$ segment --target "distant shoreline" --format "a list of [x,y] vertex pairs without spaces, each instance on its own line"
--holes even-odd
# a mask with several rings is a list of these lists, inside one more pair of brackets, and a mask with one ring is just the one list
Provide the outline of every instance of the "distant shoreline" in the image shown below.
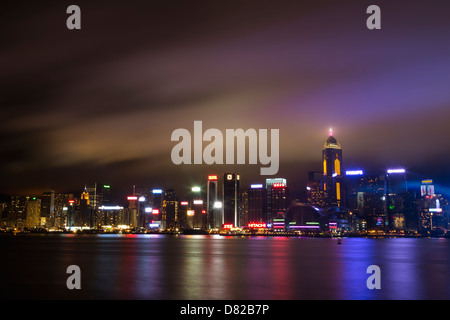
[[354,234],[334,235],[320,234],[315,235],[313,234],[279,233],[221,233],[211,233],[198,231],[194,231],[190,232],[189,231],[176,233],[164,232],[125,232],[121,233],[99,232],[64,232],[60,231],[56,232],[0,232],[0,236],[12,236],[35,235],[72,235],[76,236],[95,235],[158,235],[187,236],[185,235],[204,235],[230,237],[283,237],[306,238],[327,238],[332,239],[355,238],[368,238],[372,239],[395,238],[431,238],[450,239],[450,234],[440,235],[427,235],[419,234],[415,235],[407,234],[364,234],[360,235]]

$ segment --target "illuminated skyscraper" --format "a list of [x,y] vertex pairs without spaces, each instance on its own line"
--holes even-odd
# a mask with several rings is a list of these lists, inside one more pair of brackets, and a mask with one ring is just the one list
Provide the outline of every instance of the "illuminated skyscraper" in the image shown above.
[[311,171],[313,172],[308,172],[307,193],[307,203],[313,206],[318,208],[322,208],[326,206],[326,199],[325,194],[323,190],[323,174],[320,170],[320,172]]
[[[275,206],[272,202],[273,202],[272,189],[273,191],[273,185],[279,186],[283,186],[283,188],[287,188],[287,180],[284,178],[270,178],[266,180],[267,204],[267,221],[271,221],[273,218],[277,216],[279,210]],[[279,192],[284,191],[278,189],[275,191]],[[279,196],[274,197],[279,199]],[[279,208],[279,203],[278,206]]]
[[384,177],[385,179],[385,228],[387,231],[396,230],[406,230],[410,231],[417,230],[417,208],[415,204],[416,196],[415,192],[411,191],[408,191],[407,183],[406,170],[402,168],[398,169],[391,169],[387,170]]
[[25,227],[30,228],[39,227],[41,221],[40,217],[41,211],[41,201],[40,199],[32,198],[27,201],[26,210],[27,210]]
[[262,184],[253,184],[248,191],[248,212],[247,223],[251,223],[258,222],[256,223],[264,222],[268,222],[267,217],[267,192]]
[[111,202],[111,186],[109,185],[104,184],[101,189],[101,200],[100,198],[101,205],[109,205]]
[[370,229],[383,229],[385,217],[384,212],[385,203],[384,199],[385,194],[384,177],[374,173],[369,174],[359,169],[357,170],[348,170],[345,172],[346,200],[346,208],[355,216],[365,221]]
[[238,174],[234,173],[224,173],[223,188],[223,224],[233,224],[233,226],[238,227],[240,226],[239,203],[239,192],[240,178]]
[[42,197],[41,200],[41,217],[45,219],[45,224],[48,228],[48,226],[53,227],[55,223],[55,193],[52,189],[51,191],[44,192]]
[[207,188],[206,209],[209,228],[216,229],[220,228],[222,223],[222,206],[218,204],[219,200],[218,177],[217,175],[208,175]]
[[173,230],[177,227],[178,213],[178,203],[176,195],[174,189],[169,189],[165,191],[164,198],[162,206],[162,220],[164,223],[166,229]]
[[289,201],[289,187],[283,183],[274,183],[271,187],[270,195],[271,207],[272,213],[268,221],[273,221],[273,219],[282,217],[284,218],[288,210],[290,202]]
[[84,227],[90,227],[91,225],[90,221],[91,217],[90,210],[90,201],[89,194],[86,188],[85,188],[81,195],[79,209],[78,219],[77,226]]
[[323,184],[323,190],[326,194],[327,206],[341,206],[345,198],[344,195],[343,180],[344,182],[342,163],[342,150],[341,146],[333,136],[330,128],[330,134],[325,144],[322,152],[323,172],[324,179]]
[[247,192],[241,192],[240,199],[240,208],[241,220],[241,224],[242,226],[246,226],[249,222],[249,193]]

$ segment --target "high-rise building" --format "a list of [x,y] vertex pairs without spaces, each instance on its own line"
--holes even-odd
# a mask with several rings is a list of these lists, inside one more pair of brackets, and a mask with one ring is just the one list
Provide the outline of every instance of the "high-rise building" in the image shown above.
[[277,216],[278,211],[272,204],[272,186],[275,184],[280,185],[284,185],[284,187],[287,187],[287,180],[284,178],[268,178],[270,179],[266,179],[266,183],[267,201],[267,221],[271,221],[273,218]]
[[240,193],[240,205],[241,223],[242,226],[246,226],[249,222],[249,193],[246,191]]
[[121,206],[109,204],[107,205],[103,205],[99,207],[99,212],[98,216],[97,225],[100,228],[110,226],[116,226],[125,224],[124,221],[124,208]]
[[[449,230],[448,220],[449,216],[448,205],[449,204],[448,199],[440,194],[435,194],[434,186],[433,188],[425,188],[427,192],[423,193],[421,197],[416,200],[416,204],[418,213],[418,231],[421,233],[432,233],[441,235]],[[427,187],[433,182],[429,179],[422,181],[421,190],[424,184]],[[427,190],[432,190],[432,194],[428,194]]]
[[231,224],[235,227],[240,227],[239,201],[240,183],[240,176],[235,173],[225,173],[223,183],[223,219],[222,224]]
[[91,227],[91,216],[90,197],[86,187],[81,195],[80,199],[79,208],[78,219],[77,226],[82,227]]
[[65,227],[68,210],[69,199],[73,199],[73,194],[57,193],[55,193],[54,208],[54,213],[53,218],[51,222],[52,223],[52,227],[56,229],[62,229]]
[[25,227],[31,229],[31,228],[40,227],[41,225],[41,200],[34,197],[27,201],[26,210],[26,220]]
[[347,170],[345,175],[346,195],[346,206],[353,215],[364,220],[367,226],[371,229],[383,229],[385,217],[384,210],[384,195],[385,191],[384,186],[384,180],[380,178],[380,176],[373,174],[368,174],[361,170]]
[[22,229],[25,225],[26,219],[26,212],[27,202],[30,198],[29,196],[21,195],[11,195],[11,201],[8,212],[7,217],[7,227]]
[[164,229],[170,230],[174,230],[177,228],[178,214],[178,201],[174,189],[169,189],[165,191],[164,198],[162,206],[162,220],[164,225]]
[[248,214],[246,223],[257,223],[268,222],[267,217],[267,192],[263,185],[264,184],[252,184],[248,191]]
[[41,217],[45,221],[45,225],[48,227],[53,227],[55,222],[55,191],[52,190],[44,192],[41,198]]
[[311,171],[313,172],[308,172],[307,193],[307,203],[315,207],[320,208],[324,208],[326,205],[326,195],[323,189],[323,172],[315,172]]
[[93,183],[95,184],[90,186],[85,186],[85,190],[89,195],[89,202],[92,209],[94,210],[98,207],[99,203],[99,195],[97,192],[97,183]]
[[289,208],[290,201],[289,200],[290,195],[289,192],[289,187],[282,183],[273,183],[271,186],[270,197],[272,214],[268,221],[273,221],[273,219],[282,217],[284,218]]
[[330,128],[330,134],[324,145],[322,153],[323,171],[323,175],[324,179],[323,184],[323,191],[326,193],[327,205],[331,207],[336,206],[341,206],[345,198],[345,190],[343,185],[344,181],[342,162],[342,150],[341,146],[333,136]]
[[207,230],[207,215],[205,195],[204,188],[197,185],[192,187],[191,186],[191,191],[188,197],[189,207],[187,213],[187,219],[188,225],[190,229],[201,230]]
[[220,193],[218,183],[218,175],[208,175],[207,186],[206,210],[207,214],[207,219],[209,228],[216,229],[221,228],[222,220],[222,205],[218,203],[222,200],[219,197]]
[[187,229],[191,229],[192,227],[193,226],[189,225],[188,216],[189,205],[189,201],[184,200],[179,202],[178,215],[178,219],[177,226],[181,229],[185,230]]
[[101,205],[109,205],[111,202],[112,201],[111,196],[111,185],[104,184],[101,188],[100,198],[99,201]]
[[[395,230],[404,230],[406,226],[406,221],[411,219],[409,216],[413,215],[411,204],[414,200],[408,192],[407,188],[406,171],[405,169],[402,168],[398,169],[388,169],[385,174],[385,229],[388,231]],[[414,216],[411,220],[416,220]]]

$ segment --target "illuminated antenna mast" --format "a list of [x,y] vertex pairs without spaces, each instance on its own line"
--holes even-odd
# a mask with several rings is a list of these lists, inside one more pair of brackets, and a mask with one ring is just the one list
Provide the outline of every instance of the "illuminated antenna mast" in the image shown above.
[[333,129],[331,128],[329,128],[329,136],[332,136],[333,134]]

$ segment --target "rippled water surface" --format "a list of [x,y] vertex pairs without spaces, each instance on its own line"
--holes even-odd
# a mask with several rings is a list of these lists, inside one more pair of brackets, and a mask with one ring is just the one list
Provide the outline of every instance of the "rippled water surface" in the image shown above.
[[[450,299],[450,239],[376,239],[354,238],[343,239],[340,245],[336,239],[276,237],[249,237],[145,235],[59,235],[1,235],[0,240],[1,263],[0,272],[0,298],[7,299],[212,299],[288,300],[299,299]],[[69,276],[66,272],[68,265],[79,265],[81,272],[81,290],[67,290],[66,281]],[[369,265],[378,265],[381,271],[381,289],[369,290],[366,285]]]

